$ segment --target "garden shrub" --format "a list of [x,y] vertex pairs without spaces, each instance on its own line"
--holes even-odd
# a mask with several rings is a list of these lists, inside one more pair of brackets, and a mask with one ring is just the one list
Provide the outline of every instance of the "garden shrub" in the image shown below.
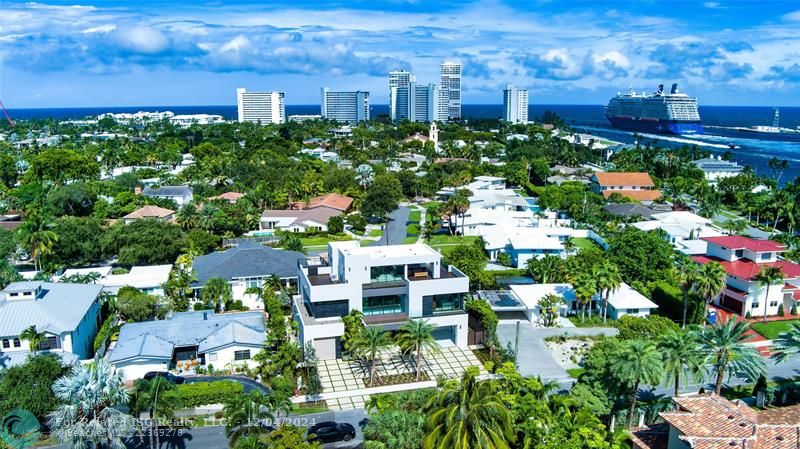
[[222,404],[227,403],[244,394],[243,385],[237,382],[229,380],[224,380],[213,382],[202,382],[178,385],[172,390],[166,393],[174,397],[173,403],[176,408],[192,408],[212,404]]

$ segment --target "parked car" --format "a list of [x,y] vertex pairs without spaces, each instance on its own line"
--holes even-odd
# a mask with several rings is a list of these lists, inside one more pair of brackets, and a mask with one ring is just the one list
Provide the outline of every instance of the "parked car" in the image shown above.
[[350,423],[338,423],[334,421],[325,421],[310,427],[308,430],[308,436],[310,441],[315,441],[325,443],[344,441],[349,441],[356,437],[356,433],[355,429]]
[[185,380],[185,377],[175,375],[168,372],[164,372],[160,371],[156,372],[148,372],[142,377],[146,380],[152,380],[157,377],[163,378],[172,383],[177,384],[183,384]]

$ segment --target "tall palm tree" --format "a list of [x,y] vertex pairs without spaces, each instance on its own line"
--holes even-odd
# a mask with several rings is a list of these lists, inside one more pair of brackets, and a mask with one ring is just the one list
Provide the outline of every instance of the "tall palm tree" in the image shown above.
[[776,284],[784,279],[784,275],[782,269],[777,266],[763,266],[758,274],[755,278],[761,288],[766,287],[766,295],[764,299],[764,305],[763,322],[767,323],[767,315],[769,299],[770,285]]
[[772,354],[772,358],[778,362],[781,363],[790,358],[795,357],[800,354],[800,323],[793,322],[789,331],[781,333],[773,342],[774,353]]
[[27,328],[19,335],[22,340],[28,341],[30,349],[30,351],[35,353],[46,340],[45,332],[38,332],[35,325],[32,325]]
[[34,269],[38,271],[42,269],[42,257],[51,254],[54,246],[58,240],[57,234],[52,230],[53,224],[46,221],[43,215],[38,212],[31,212],[19,229],[18,233],[21,244],[27,248],[30,256],[34,263]]
[[232,449],[240,438],[252,435],[265,434],[268,428],[262,425],[262,420],[267,420],[272,421],[274,418],[272,405],[268,397],[259,391],[252,391],[247,395],[237,395],[224,405],[223,414],[226,420],[225,433],[229,440],[229,445]]
[[693,333],[682,331],[672,331],[662,336],[658,344],[658,347],[662,355],[664,367],[666,374],[665,382],[669,385],[670,381],[674,382],[674,397],[678,396],[682,378],[691,378],[695,380],[701,380],[704,376],[704,367],[702,355],[698,349],[698,345],[696,337]]
[[414,358],[416,367],[416,380],[419,382],[423,366],[425,353],[438,351],[438,346],[433,335],[433,326],[426,320],[418,319],[409,321],[402,326],[396,338],[396,342],[404,354],[412,354]]
[[622,276],[618,267],[607,259],[603,259],[593,272],[596,284],[603,302],[603,321],[606,322],[607,318],[607,307],[611,292],[618,290],[622,283]]
[[747,332],[750,326],[745,322],[731,319],[726,322],[703,328],[699,330],[697,336],[699,344],[699,349],[704,356],[707,364],[711,364],[712,372],[716,374],[715,391],[720,394],[723,381],[726,374],[733,375],[742,375],[752,380],[757,379],[759,375],[765,373],[765,365],[763,359],[756,349],[745,344],[748,337]]
[[727,277],[727,273],[722,265],[715,261],[704,265],[698,270],[694,279],[694,288],[705,300],[704,320],[708,313],[708,308],[712,300],[720,294],[724,288]]
[[661,357],[657,348],[653,343],[643,340],[629,340],[624,343],[616,357],[611,363],[613,372],[621,379],[632,384],[632,398],[628,416],[628,428],[632,427],[639,388],[641,384],[652,385],[657,385],[662,377],[664,369]]
[[201,298],[207,307],[212,307],[217,311],[221,310],[232,298],[232,293],[230,284],[223,278],[216,277],[207,280],[205,285],[201,292]]
[[468,370],[460,382],[449,382],[444,389],[433,396],[425,407],[427,411],[426,427],[427,433],[423,441],[422,449],[469,449],[473,448],[494,449],[509,449],[515,440],[512,416],[509,410],[498,397],[490,381],[477,381],[475,371]]
[[680,287],[683,297],[682,328],[685,328],[687,319],[688,303],[689,291],[691,288],[698,272],[698,264],[686,255],[681,253],[675,260],[675,266],[673,270],[673,277]]
[[581,321],[585,320],[585,314],[587,306],[591,303],[592,299],[597,291],[597,285],[592,275],[587,273],[579,273],[572,281],[577,299],[581,310]]
[[107,360],[97,357],[92,364],[74,364],[68,374],[56,380],[52,386],[54,394],[62,403],[57,409],[50,413],[48,423],[52,435],[63,444],[67,444],[74,448],[103,447],[109,449],[125,449],[124,441],[134,426],[134,418],[122,412],[118,408],[127,404],[129,398],[122,373],[114,368]]
[[381,351],[389,346],[390,342],[383,328],[375,326],[376,327],[366,327],[358,336],[353,345],[353,349],[359,356],[368,360],[370,364],[369,385],[373,386],[377,365],[377,360]]
[[141,380],[142,384],[138,384],[131,399],[132,407],[131,413],[144,411],[148,411],[151,428],[149,434],[151,447],[160,448],[158,425],[157,424],[158,419],[170,419],[174,416],[174,411],[172,398],[164,395],[165,392],[171,390],[174,385],[162,377],[156,377],[151,381]]
[[177,211],[175,218],[176,221],[184,230],[193,228],[198,225],[199,216],[196,205],[192,202],[185,204]]

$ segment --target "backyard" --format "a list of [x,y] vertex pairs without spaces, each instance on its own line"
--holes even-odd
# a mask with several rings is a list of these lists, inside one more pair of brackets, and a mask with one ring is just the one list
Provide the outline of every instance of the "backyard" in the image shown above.
[[751,324],[752,329],[766,338],[772,340],[776,338],[781,334],[790,330],[793,323],[800,323],[800,320],[785,320],[781,321],[768,321],[766,324],[761,322]]
[[590,239],[585,237],[576,237],[571,239],[577,249],[580,250],[595,248],[599,248],[599,246]]

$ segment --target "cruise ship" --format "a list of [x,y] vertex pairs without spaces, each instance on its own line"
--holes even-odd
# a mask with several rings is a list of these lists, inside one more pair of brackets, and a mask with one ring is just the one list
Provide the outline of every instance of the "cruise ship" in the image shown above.
[[610,100],[606,108],[605,116],[614,127],[639,132],[668,134],[687,135],[704,133],[698,110],[697,99],[678,92],[678,84],[673,84],[669,94],[663,92],[663,83],[654,94],[638,94],[632,91],[625,94],[619,94]]

